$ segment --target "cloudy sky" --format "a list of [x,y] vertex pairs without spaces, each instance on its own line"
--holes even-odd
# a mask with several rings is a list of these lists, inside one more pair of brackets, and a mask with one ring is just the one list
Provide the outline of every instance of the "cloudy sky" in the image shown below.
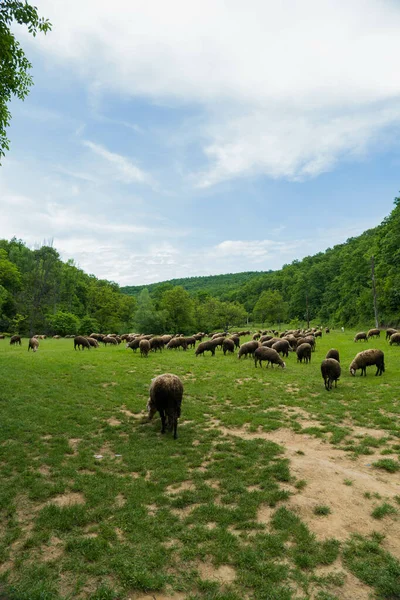
[[53,23],[52,32],[31,39],[23,29],[14,29],[32,63],[35,85],[25,102],[12,102],[11,149],[0,168],[0,237],[20,237],[31,246],[52,239],[63,259],[73,258],[83,270],[125,285],[145,284],[177,277],[280,268],[283,264],[326,249],[378,224],[391,210],[400,185],[400,4],[395,0],[281,0],[118,0],[108,3],[97,0],[34,0],[41,14]]

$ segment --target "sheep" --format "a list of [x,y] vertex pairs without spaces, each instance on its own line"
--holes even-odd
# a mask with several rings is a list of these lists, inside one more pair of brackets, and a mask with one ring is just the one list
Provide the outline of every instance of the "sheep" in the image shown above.
[[362,340],[367,341],[367,333],[365,332],[360,332],[356,334],[354,338],[354,342],[356,342]]
[[240,359],[242,355],[247,357],[247,355],[250,354],[253,356],[255,351],[259,346],[259,342],[255,340],[244,343],[240,346],[238,354],[238,359]]
[[271,348],[274,344],[280,341],[280,338],[274,337],[270,337],[272,338],[268,340],[263,342],[262,343],[263,346]]
[[139,344],[140,354],[141,352],[141,357],[148,357],[149,352],[151,348],[150,343],[150,341],[145,339],[142,339]]
[[95,338],[87,337],[86,336],[87,342],[88,340],[90,346],[96,348],[100,347],[98,342]]
[[59,335],[53,335],[53,339],[61,339],[61,336]]
[[315,338],[317,337],[321,337],[322,339],[322,332],[323,331],[319,330],[314,332],[316,333],[314,334]]
[[339,351],[335,349],[330,349],[327,353],[325,358],[328,359],[332,358],[333,359],[337,360],[337,362],[340,362],[339,353]]
[[330,333],[330,328],[328,327],[325,328],[325,332],[326,334]]
[[272,345],[272,349],[276,350],[279,354],[280,353],[282,352],[282,356],[284,357],[288,357],[289,351],[291,351],[291,347],[290,346],[289,341],[282,339],[280,341],[275,343]]
[[205,351],[210,351],[214,357],[215,353],[215,350],[216,346],[213,341],[214,340],[207,340],[209,341],[202,342],[199,344],[195,352],[196,357],[197,356],[201,354],[205,355],[204,354]]
[[32,352],[36,352],[39,346],[39,342],[37,338],[31,337],[28,343],[28,353],[31,348],[34,351]]
[[333,388],[332,383],[335,382],[335,387],[337,387],[337,381],[340,377],[341,373],[341,368],[340,364],[337,359],[331,358],[327,358],[322,361],[321,366],[321,373],[324,380],[325,388],[328,391]]
[[252,340],[259,340],[260,338],[260,333],[254,333],[252,337]]
[[267,335],[262,335],[259,340],[261,344],[262,343],[263,343],[270,340],[274,338],[274,336],[269,334]]
[[79,350],[81,349],[81,346],[83,351],[86,348],[90,350],[91,345],[87,338],[86,338],[82,336],[76,336],[74,339],[74,350],[76,350],[77,345]]
[[239,335],[232,335],[230,339],[234,342],[235,348],[239,348],[240,346],[240,339]]
[[0,337],[0,339],[5,339],[5,335],[1,334]]
[[150,348],[156,352],[158,350],[162,351],[165,343],[161,336],[156,336],[150,339]]
[[380,337],[380,333],[381,333],[379,329],[377,328],[373,328],[375,329],[370,329],[367,334],[368,339],[372,338],[373,337]]
[[224,355],[228,352],[233,353],[235,349],[235,344],[233,340],[228,338],[225,338],[223,342],[222,347]]
[[219,346],[222,350],[223,343],[225,339],[225,337],[219,337],[217,338],[213,338],[210,340],[215,346],[216,349]]
[[129,348],[136,352],[136,351],[139,347],[139,346],[141,339],[139,336],[138,338],[136,338],[130,342],[126,344],[126,348]]
[[256,369],[257,367],[257,362],[259,362],[261,368],[262,366],[262,361],[267,361],[267,369],[270,363],[272,368],[275,363],[276,364],[285,369],[286,364],[281,358],[278,353],[275,349],[266,347],[265,346],[261,346],[256,349],[254,353],[254,359]]
[[302,363],[303,359],[307,363],[311,362],[311,355],[312,349],[310,344],[308,343],[302,343],[301,345],[297,347],[296,351],[297,357],[297,362],[298,362]]
[[350,365],[350,368],[349,368],[351,375],[355,376],[356,370],[361,369],[361,377],[362,375],[366,376],[366,366],[377,365],[377,370],[375,375],[381,375],[385,371],[384,362],[384,354],[381,350],[377,349],[368,349],[357,354]]
[[390,336],[390,342],[389,340],[390,345],[397,344],[395,345],[400,345],[400,333],[396,332]]
[[390,328],[386,330],[386,341],[391,338],[392,335],[399,332],[397,330],[393,328]]
[[189,337],[185,337],[184,339],[186,343],[188,348],[195,348],[197,339],[196,338],[195,336],[191,336]]
[[187,349],[187,344],[184,338],[176,337],[174,338],[173,338],[167,343],[166,348],[169,349],[173,349],[182,348],[185,352]]
[[104,336],[102,340],[101,340],[104,345],[110,344],[113,345],[118,345],[118,342],[116,338],[114,337],[108,336]]
[[154,414],[158,411],[160,415],[162,424],[161,434],[165,433],[167,424],[168,431],[173,429],[174,435],[174,439],[177,439],[177,429],[178,419],[181,415],[181,406],[183,394],[183,385],[179,377],[173,374],[166,373],[153,378],[149,391],[150,395],[147,406],[149,421],[153,418]]
[[15,345],[17,344],[21,346],[21,337],[18,335],[13,335],[10,339],[10,345]]

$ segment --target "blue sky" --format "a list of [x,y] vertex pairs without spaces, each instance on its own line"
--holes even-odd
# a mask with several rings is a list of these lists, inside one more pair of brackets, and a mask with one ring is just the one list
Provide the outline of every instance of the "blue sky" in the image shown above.
[[384,0],[277,2],[256,0],[155,1],[117,0],[113,2],[37,0],[38,11],[53,22],[52,33],[31,39],[24,30],[15,30],[33,65],[34,87],[25,102],[12,101],[11,148],[0,170],[1,237],[20,237],[32,246],[51,239],[64,260],[71,258],[86,271],[125,285],[143,284],[177,277],[280,268],[284,264],[328,248],[378,224],[391,210],[400,185],[400,78],[397,59],[400,55],[400,4]]

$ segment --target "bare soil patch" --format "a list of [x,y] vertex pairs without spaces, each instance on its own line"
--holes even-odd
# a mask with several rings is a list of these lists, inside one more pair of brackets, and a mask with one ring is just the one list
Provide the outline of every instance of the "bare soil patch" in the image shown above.
[[117,426],[121,425],[121,421],[113,417],[107,419],[107,423],[111,426]]
[[228,565],[222,565],[218,568],[214,567],[211,563],[203,562],[199,562],[196,567],[202,579],[207,580],[215,581],[221,584],[227,584],[231,583],[235,580],[236,576],[235,569]]
[[171,485],[166,488],[166,493],[171,494],[178,494],[186,490],[192,490],[196,489],[194,483],[190,480],[189,480],[181,482],[178,486],[174,485]]
[[85,504],[85,499],[82,493],[73,492],[69,492],[61,495],[56,496],[49,501],[49,504],[55,504],[60,507],[69,506],[75,504]]

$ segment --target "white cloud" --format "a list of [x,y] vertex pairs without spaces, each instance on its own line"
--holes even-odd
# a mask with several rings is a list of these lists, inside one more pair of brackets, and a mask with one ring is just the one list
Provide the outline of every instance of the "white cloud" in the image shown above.
[[[204,187],[242,175],[265,174],[271,177],[296,179],[313,176],[330,169],[343,157],[358,156],[379,140],[379,131],[400,124],[400,82],[394,57],[400,56],[400,5],[390,0],[309,0],[278,3],[271,0],[240,0],[228,3],[224,0],[206,0],[194,2],[175,0],[165,3],[155,0],[115,0],[112,6],[95,0],[60,2],[40,0],[38,10],[52,20],[54,31],[46,36],[38,36],[33,43],[42,48],[49,62],[55,61],[73,68],[96,94],[112,92],[127,97],[143,97],[156,102],[198,106],[205,115],[204,130],[197,131],[210,165],[196,177],[196,184]],[[144,174],[122,157],[91,147],[113,163],[121,178],[140,181]]]
[[110,152],[107,149],[100,145],[87,140],[85,140],[81,143],[109,163],[114,168],[114,176],[119,180],[125,183],[150,183],[150,176],[131,162],[129,159],[119,154]]

